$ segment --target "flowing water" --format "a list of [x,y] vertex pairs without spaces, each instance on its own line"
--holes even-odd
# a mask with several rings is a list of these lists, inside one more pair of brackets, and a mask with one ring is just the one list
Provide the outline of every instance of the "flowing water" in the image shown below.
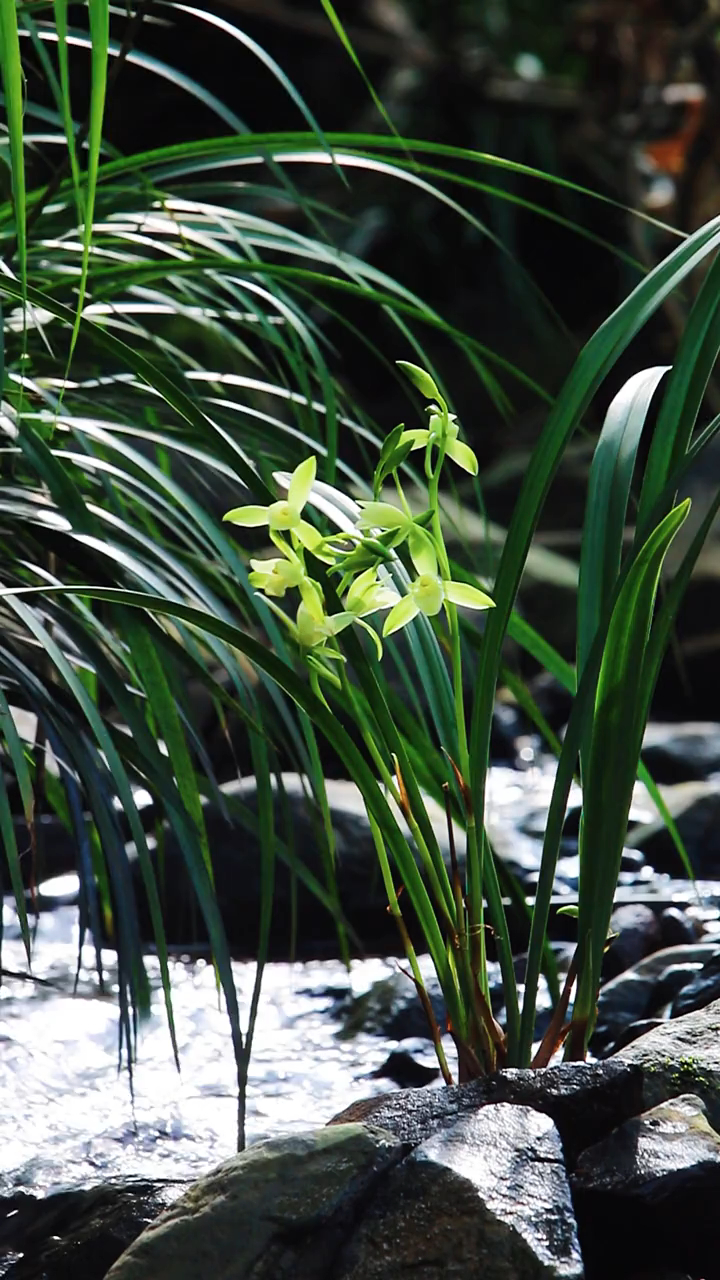
[[[234,1152],[236,1140],[237,1080],[227,1018],[217,994],[213,969],[204,959],[171,961],[173,1003],[181,1070],[175,1069],[157,961],[146,958],[153,989],[152,1012],[139,1031],[132,1093],[127,1069],[118,1070],[118,1009],[114,952],[102,952],[106,993],[100,991],[93,948],[84,946],[75,989],[78,955],[77,910],[69,905],[38,916],[30,977],[13,906],[5,900],[2,954],[3,980],[0,989],[0,1088],[3,1104],[0,1125],[0,1187],[6,1195],[20,1189],[40,1193],[121,1177],[184,1178],[197,1176]],[[377,980],[397,972],[397,962],[374,959],[354,962],[349,974],[339,961],[267,965],[248,1079],[246,1131],[248,1141],[322,1124],[355,1100],[395,1087],[386,1079],[373,1077],[395,1043],[363,1032],[341,1039],[340,998],[364,993]],[[495,835],[515,853],[539,854],[540,843],[520,830],[520,817],[545,812],[552,784],[552,770],[493,770],[489,804]],[[246,1023],[256,969],[253,964],[233,963],[243,1028]],[[692,888],[685,882],[677,890],[686,899]],[[424,1060],[435,1065],[429,1042]]]

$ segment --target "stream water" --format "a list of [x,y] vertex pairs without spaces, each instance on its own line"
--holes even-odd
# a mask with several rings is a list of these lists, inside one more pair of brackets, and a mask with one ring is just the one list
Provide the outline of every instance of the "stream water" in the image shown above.
[[[140,1027],[132,1093],[127,1070],[118,1070],[118,1012],[114,952],[102,952],[106,993],[100,991],[93,948],[84,947],[75,988],[78,955],[77,910],[68,905],[39,914],[35,930],[32,972],[30,976],[13,905],[4,901],[3,980],[0,989],[0,1090],[3,1101],[0,1152],[0,1187],[5,1195],[21,1189],[38,1194],[119,1177],[186,1178],[199,1175],[235,1151],[237,1099],[236,1071],[226,1015],[217,997],[213,968],[205,959],[171,961],[173,1003],[181,1070],[175,1069],[157,962],[151,955],[146,962],[153,986],[152,1013]],[[397,972],[397,961],[370,959],[354,962],[349,974],[339,961],[267,965],[248,1079],[246,1129],[247,1141],[322,1124],[355,1100],[395,1087],[386,1079],[373,1076],[397,1043],[361,1031],[349,1038],[341,1037],[340,998],[365,993],[377,980]],[[533,770],[529,774],[495,769],[489,801],[495,827],[518,849],[540,845],[520,829],[547,806],[552,780],[549,770]],[[233,964],[243,1026],[247,1023],[255,965]],[[659,888],[666,897],[674,885],[649,872],[626,890],[630,895]],[[686,901],[693,891],[688,882],[677,882],[677,895]],[[413,1056],[435,1065],[430,1043]]]

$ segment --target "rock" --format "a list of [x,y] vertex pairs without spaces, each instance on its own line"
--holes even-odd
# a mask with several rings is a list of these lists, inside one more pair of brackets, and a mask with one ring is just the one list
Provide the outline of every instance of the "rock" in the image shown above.
[[[381,1036],[383,1039],[398,1040],[415,1037],[429,1039],[431,1034],[428,1022],[413,982],[404,972],[398,972],[373,983],[365,993],[352,999],[350,1003],[339,1011],[342,1021],[341,1038],[348,1038],[363,1033]],[[429,974],[424,976],[426,988],[434,1014],[441,1029],[445,1029],[446,1019],[445,1005],[437,978]]]
[[626,1045],[632,1042],[649,1031],[662,1024],[665,1019],[657,1018],[646,1018],[634,1022],[625,1028],[613,1045],[613,1052],[617,1052]]
[[[438,1079],[440,1074],[438,1066],[430,1066],[418,1060],[414,1054],[407,1048],[402,1048],[391,1052],[385,1062],[371,1074],[372,1078],[390,1079],[401,1088],[422,1087]],[[410,1040],[408,1044],[412,1045],[414,1041]]]
[[660,919],[662,947],[669,947],[694,942],[698,936],[697,926],[690,916],[684,911],[677,907],[667,907],[661,912]]
[[652,722],[647,727],[643,741],[642,758],[655,782],[660,784],[681,782],[707,778],[710,774],[720,771],[720,724],[713,722],[695,722],[675,723]]
[[720,948],[715,955],[710,958],[699,972],[694,975],[682,988],[674,999],[671,1010],[671,1017],[674,1018],[704,1007],[713,1001],[720,999]]
[[655,912],[649,906],[640,903],[623,905],[615,909],[611,917],[610,930],[618,936],[613,939],[605,958],[604,971],[608,977],[612,977],[626,970],[660,948],[661,942],[661,929]]
[[618,1127],[611,1135],[582,1153],[571,1179],[585,1253],[594,1263],[587,1276],[618,1275],[618,1242],[622,1242],[622,1272],[629,1266],[652,1263],[687,1267],[693,1275],[717,1276],[720,1253],[720,1219],[707,1209],[716,1202],[720,1188],[720,1136],[709,1126],[701,1100],[694,1095],[684,1095],[665,1102]]
[[690,1092],[701,1098],[706,1107],[709,1123],[716,1129],[720,1128],[720,1000],[706,1007],[663,1023],[621,1050],[612,1061],[619,1061],[641,1067],[643,1077],[643,1109],[649,1109],[669,1099]]
[[262,1142],[218,1167],[151,1224],[109,1271],[106,1280],[215,1280],[276,1280],[280,1277],[341,1277],[342,1273],[334,1268],[357,1216],[374,1189],[403,1154],[401,1145],[387,1133],[359,1125],[351,1125]]
[[[688,945],[663,949],[652,954],[633,967],[605,984],[600,990],[597,1005],[597,1020],[591,1043],[591,1050],[596,1057],[604,1057],[613,1050],[617,1042],[630,1025],[655,1013],[663,1003],[669,1003],[683,984],[691,981],[694,976],[717,950],[717,944],[694,943]],[[670,988],[667,979],[671,971],[682,976],[682,982],[676,976],[677,986]]]
[[342,1280],[425,1280],[442,1275],[443,1280],[491,1280],[580,1279],[584,1273],[559,1135],[550,1118],[530,1108],[499,1103],[458,1120],[452,1127],[427,1140],[389,1174],[348,1245],[343,1267],[333,1274]]
[[683,1095],[664,1102],[635,1118],[626,1121],[604,1140],[582,1152],[572,1177],[573,1189],[599,1191],[656,1200],[667,1197],[676,1189],[689,1186],[707,1193],[720,1191],[720,1136],[709,1126],[702,1101],[694,1095]]
[[[701,879],[712,879],[720,876],[720,782],[714,781],[682,782],[664,789],[663,795],[683,841],[696,876]],[[670,834],[662,821],[658,821],[636,827],[628,834],[628,844],[641,849],[649,862],[658,870],[679,877],[684,874],[683,866]]]
[[[243,810],[257,816],[256,779],[250,777],[221,786],[222,805],[209,802],[205,807],[205,821],[212,858],[217,897],[233,953],[238,958],[253,958],[257,953],[261,883],[261,858],[258,840],[241,823]],[[337,878],[341,904],[357,939],[355,949],[370,954],[391,955],[403,953],[399,933],[387,909],[387,901],[371,831],[360,793],[353,783],[329,779],[326,784],[336,843]],[[336,926],[330,913],[298,877],[296,883],[281,857],[277,857],[269,958],[287,959],[294,918],[298,925],[296,954],[299,959],[336,957],[339,953]],[[161,891],[167,939],[174,946],[206,942],[206,934],[180,849],[172,832],[167,830],[164,845],[165,874]],[[275,815],[277,835],[282,839],[290,821],[296,858],[324,885],[327,881],[317,834],[321,820],[308,803],[301,779],[295,774],[282,775],[284,800],[275,787]],[[153,939],[147,900],[138,864],[130,847],[134,882],[143,938]],[[427,801],[440,846],[450,863],[445,810]],[[464,859],[464,833],[455,833],[460,866]],[[412,936],[419,940],[410,909],[406,905],[406,920]]]
[[[221,785],[218,799],[205,804],[204,811],[218,902],[234,957],[254,958],[257,953],[261,894],[261,858],[259,844],[245,820],[257,816],[256,779],[249,777]],[[387,956],[403,954],[399,931],[390,915],[371,830],[360,792],[352,782],[328,778],[326,787],[336,844],[336,867],[340,902],[352,932],[351,945],[356,953]],[[330,912],[298,876],[295,880],[280,855],[276,863],[270,942],[270,959],[287,959],[295,923],[297,959],[329,959],[340,955],[336,925]],[[161,890],[167,941],[175,948],[186,949],[207,945],[207,936],[181,850],[172,831],[165,829]],[[327,877],[317,833],[322,827],[320,815],[312,810],[299,774],[282,774],[283,795],[274,787],[276,832],[283,842],[290,824],[295,858],[324,886]],[[490,824],[489,830],[496,853],[522,884],[529,884],[529,875],[540,867],[541,843],[522,836],[506,823]],[[143,940],[153,941],[152,925],[142,877],[133,844],[128,847]],[[445,809],[427,798],[428,815],[447,866],[451,866]],[[408,929],[416,945],[424,941],[405,894],[402,907]],[[455,841],[461,875],[464,867],[465,833],[456,828]],[[148,836],[151,853],[155,857],[155,838]]]
[[455,1280],[582,1280],[583,1268],[560,1138],[550,1118],[528,1107],[499,1104],[462,1118],[409,1152],[388,1132],[359,1125],[345,1125],[260,1144],[214,1170],[154,1221],[109,1270],[106,1280],[291,1280],[428,1280],[439,1275]]
[[137,1180],[51,1194],[44,1198],[21,1193],[0,1200],[0,1267],[5,1280],[68,1280],[72,1276],[88,1280],[104,1280],[107,1270],[151,1222],[190,1186],[189,1182],[162,1182]]
[[623,1119],[638,1114],[642,1107],[642,1075],[614,1059],[600,1064],[566,1063],[541,1070],[507,1069],[466,1084],[434,1090],[408,1090],[381,1095],[352,1105],[333,1119],[331,1125],[362,1120],[389,1131],[401,1142],[416,1146],[448,1128],[462,1117],[490,1104],[503,1102],[531,1107],[551,1117],[559,1131],[569,1168],[573,1166],[579,1152],[611,1131]]

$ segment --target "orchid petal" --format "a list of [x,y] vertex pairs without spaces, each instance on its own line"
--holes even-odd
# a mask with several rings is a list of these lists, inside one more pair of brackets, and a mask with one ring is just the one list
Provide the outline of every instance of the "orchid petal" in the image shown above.
[[430,434],[427,429],[413,429],[415,430],[405,431],[401,436],[398,443],[398,448],[410,441],[412,442],[412,450],[423,447],[427,444]]
[[297,526],[293,528],[292,532],[298,539],[308,550],[313,551],[323,539],[321,534],[308,521],[300,520]]
[[476,456],[470,447],[463,443],[457,440],[450,440],[446,446],[446,453],[453,460],[464,470],[474,476],[478,474],[478,461]]
[[380,662],[382,659],[383,650],[380,638],[375,630],[361,618],[357,618],[358,623],[371,637],[376,647],[378,661]]
[[429,539],[416,527],[408,537],[408,548],[413,563],[418,573],[436,576],[438,572],[436,553]]
[[223,516],[223,520],[244,527],[255,527],[269,524],[268,507],[253,505],[246,505],[231,510]]
[[444,593],[446,599],[457,605],[474,609],[485,609],[495,607],[495,602],[484,592],[479,589],[468,584],[449,581],[444,583]]
[[412,595],[407,595],[396,604],[387,617],[384,624],[382,633],[385,638],[405,626],[420,612],[420,608]]
[[354,581],[349,588],[347,596],[347,607],[352,610],[363,605],[365,595],[376,583],[376,572],[375,568],[371,566],[360,574]]
[[357,525],[361,529],[377,528],[382,529],[399,529],[409,523],[409,517],[400,509],[388,503],[369,501],[359,503],[362,509]]
[[316,476],[317,462],[316,457],[313,455],[298,465],[292,474],[289,485],[287,495],[289,504],[298,512],[302,510],[308,499]]
[[445,599],[444,584],[436,574],[422,574],[411,584],[409,589],[419,608],[426,616],[433,616],[440,612]]
[[356,615],[351,612],[348,611],[327,617],[326,624],[331,634],[335,635],[349,626],[352,622],[356,621]]
[[300,582],[299,587],[302,603],[308,614],[319,624],[324,623],[325,615],[322,599],[319,592],[319,589],[314,582],[306,577]]

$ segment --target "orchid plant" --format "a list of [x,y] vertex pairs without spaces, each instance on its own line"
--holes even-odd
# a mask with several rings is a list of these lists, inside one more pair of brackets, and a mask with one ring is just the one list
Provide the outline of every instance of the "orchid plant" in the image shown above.
[[[444,990],[459,1055],[461,1078],[493,1068],[503,1056],[503,1035],[490,1011],[483,930],[482,849],[468,801],[469,755],[462,692],[462,658],[458,609],[488,610],[494,602],[481,587],[453,580],[440,518],[439,490],[442,471],[448,459],[473,476],[479,467],[472,449],[459,439],[459,426],[431,375],[413,363],[398,363],[428,402],[428,427],[411,431],[398,425],[385,441],[374,476],[374,499],[357,503],[355,526],[324,537],[302,516],[316,481],[316,459],[313,455],[300,463],[290,477],[286,497],[267,506],[244,505],[227,512],[224,520],[244,528],[267,527],[277,557],[251,560],[250,583],[287,628],[306,667],[314,693],[325,703],[328,688],[340,694],[357,723],[380,782],[405,817],[427,875],[433,913],[443,921],[445,937],[435,965]],[[453,744],[456,760],[445,742],[449,788],[466,803],[468,876],[463,884],[455,858],[448,869],[428,836],[428,824],[417,811],[422,802],[417,786],[409,786],[405,768],[349,680],[343,642],[351,628],[358,627],[371,637],[378,662],[383,658],[382,640],[409,626],[421,615],[441,625],[450,654],[455,717]],[[441,1033],[432,1014],[398,898],[399,891],[379,826],[369,814],[392,913],[397,920],[414,979],[428,1014],[443,1074],[450,1079]],[[410,452],[423,449],[428,508],[414,516],[398,473]],[[400,591],[388,568],[405,552],[412,571]],[[398,505],[381,499],[383,487],[389,479],[394,485]],[[277,602],[297,593],[292,615]],[[380,633],[367,619],[385,613]]]
[[[224,518],[242,527],[266,527],[277,556],[252,560],[250,581],[286,627],[309,674],[312,702],[287,665],[274,666],[274,678],[306,708],[320,731],[337,743],[364,800],[388,899],[428,1021],[444,1079],[452,1082],[441,1033],[428,998],[401,901],[409,901],[442,990],[462,1081],[506,1065],[544,1067],[564,1042],[568,1059],[584,1058],[595,1021],[597,995],[633,788],[654,684],[681,595],[720,501],[719,494],[659,611],[654,608],[664,555],[687,515],[688,503],[671,504],[684,461],[654,488],[632,552],[620,561],[625,515],[639,441],[651,396],[665,370],[643,370],[620,391],[608,410],[591,470],[587,525],[584,533],[578,609],[578,675],[564,676],[575,700],[559,757],[530,924],[522,1010],[499,877],[483,821],[492,704],[503,640],[513,626],[513,604],[534,527],[521,498],[496,574],[493,599],[479,586],[453,577],[440,519],[440,480],[448,460],[474,476],[478,465],[432,376],[412,363],[399,363],[428,403],[428,426],[412,431],[400,424],[385,439],[374,474],[372,499],[356,503],[316,479],[316,458],[303,460],[289,479],[286,497],[264,507],[243,505]],[[577,949],[560,993],[547,934],[553,882],[570,786],[579,761],[583,787]],[[442,764],[431,766],[390,713],[388,683],[377,676],[385,640],[406,628],[413,662],[430,699]],[[466,726],[460,609],[491,611],[479,649],[471,724]],[[426,507],[414,512],[401,482],[410,452],[423,450]],[[502,972],[506,1027],[495,1021],[490,1002],[486,942],[490,928]],[[555,999],[554,1015],[540,1045],[533,1047],[538,979],[544,966]],[[445,797],[449,860],[441,852],[418,779]],[[536,519],[549,471],[542,438],[525,481]],[[324,536],[303,516],[307,503],[322,508],[330,493],[335,497],[336,531]],[[368,753],[363,759],[332,712],[333,698],[353,720]],[[460,819],[467,835],[464,868],[456,857],[453,819]],[[562,397],[546,431],[560,433],[566,411]],[[357,635],[358,628],[373,639],[369,658]],[[288,594],[298,593],[293,616],[282,607]],[[412,848],[397,820],[398,810],[407,822]],[[386,485],[393,484],[397,501],[387,501]]]

